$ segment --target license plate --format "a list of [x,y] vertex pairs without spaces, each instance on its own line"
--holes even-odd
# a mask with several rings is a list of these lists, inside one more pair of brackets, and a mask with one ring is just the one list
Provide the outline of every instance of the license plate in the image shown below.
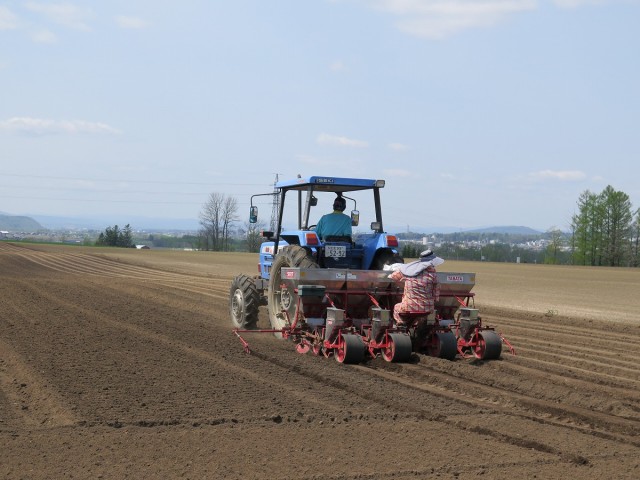
[[344,246],[336,246],[330,245],[325,247],[325,257],[339,258],[346,257],[346,247]]

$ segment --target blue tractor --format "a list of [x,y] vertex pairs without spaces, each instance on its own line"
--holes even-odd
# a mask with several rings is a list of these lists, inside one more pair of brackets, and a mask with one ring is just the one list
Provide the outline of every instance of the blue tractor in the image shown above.
[[[278,192],[251,196],[250,223],[258,222],[258,208],[254,204],[254,197],[279,195],[279,208],[275,232],[262,232],[267,239],[261,246],[259,260],[259,275],[255,277],[240,275],[233,280],[230,293],[230,310],[233,325],[237,328],[246,329],[256,328],[259,306],[267,304],[270,322],[276,336],[282,336],[280,331],[287,324],[296,307],[296,292],[283,288],[282,270],[289,268],[311,269],[316,268],[348,272],[352,270],[381,270],[387,265],[404,262],[399,254],[397,237],[384,231],[380,198],[380,191],[385,185],[385,180],[343,178],[322,176],[314,176],[275,183]],[[355,235],[329,236],[321,239],[315,228],[318,220],[327,210],[317,213],[312,210],[318,205],[319,198],[325,199],[324,205],[330,204],[337,195],[351,204],[351,226],[358,227],[360,215],[357,206],[356,196],[363,197],[357,192],[372,191],[374,211],[369,233]],[[298,218],[286,220],[288,224],[297,222],[297,229],[283,229],[285,208],[292,197],[292,192]]]

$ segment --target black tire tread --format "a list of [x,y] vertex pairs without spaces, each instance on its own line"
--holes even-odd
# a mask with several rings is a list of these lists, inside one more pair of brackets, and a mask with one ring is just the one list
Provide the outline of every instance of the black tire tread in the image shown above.
[[388,249],[383,251],[379,251],[375,256],[371,264],[370,270],[382,270],[385,265],[390,265],[396,263],[404,263],[404,258],[398,254],[394,253]]
[[405,333],[392,333],[388,335],[395,346],[394,356],[391,361],[395,363],[400,362],[406,362],[410,360],[413,350],[411,337]]
[[[256,286],[253,278],[243,274],[235,277],[232,282],[230,289],[229,305],[232,321],[235,327],[247,329],[255,328],[258,321],[260,298],[260,294]],[[239,289],[242,291],[244,303],[243,308],[243,318],[233,321],[233,316],[232,305],[235,292]]]
[[485,344],[485,348],[484,353],[481,359],[486,360],[498,359],[500,357],[502,349],[502,341],[499,335],[492,330],[484,330],[480,332],[480,334],[484,340]]
[[[290,245],[283,248],[281,252],[276,256],[273,262],[270,275],[268,298],[268,305],[269,319],[272,329],[283,329],[282,321],[277,317],[278,313],[276,303],[276,296],[275,292],[280,288],[278,284],[281,279],[280,269],[289,267],[308,268],[318,268],[317,264],[311,256],[308,250],[298,245]],[[275,333],[276,337],[281,338],[283,334]]]

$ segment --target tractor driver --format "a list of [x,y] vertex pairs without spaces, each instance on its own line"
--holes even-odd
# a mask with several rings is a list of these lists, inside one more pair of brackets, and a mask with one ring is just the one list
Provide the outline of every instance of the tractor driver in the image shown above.
[[339,193],[333,204],[333,212],[322,216],[319,221],[316,227],[316,233],[322,240],[326,240],[329,237],[351,237],[352,233],[352,222],[350,216],[343,213],[346,208],[346,201]]

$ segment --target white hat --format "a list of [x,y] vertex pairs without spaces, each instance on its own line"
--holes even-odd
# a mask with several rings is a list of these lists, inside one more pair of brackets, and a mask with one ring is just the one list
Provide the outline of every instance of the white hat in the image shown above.
[[445,262],[442,258],[436,256],[434,252],[432,250],[428,249],[420,253],[419,257],[419,261],[422,262],[429,262],[435,267]]

